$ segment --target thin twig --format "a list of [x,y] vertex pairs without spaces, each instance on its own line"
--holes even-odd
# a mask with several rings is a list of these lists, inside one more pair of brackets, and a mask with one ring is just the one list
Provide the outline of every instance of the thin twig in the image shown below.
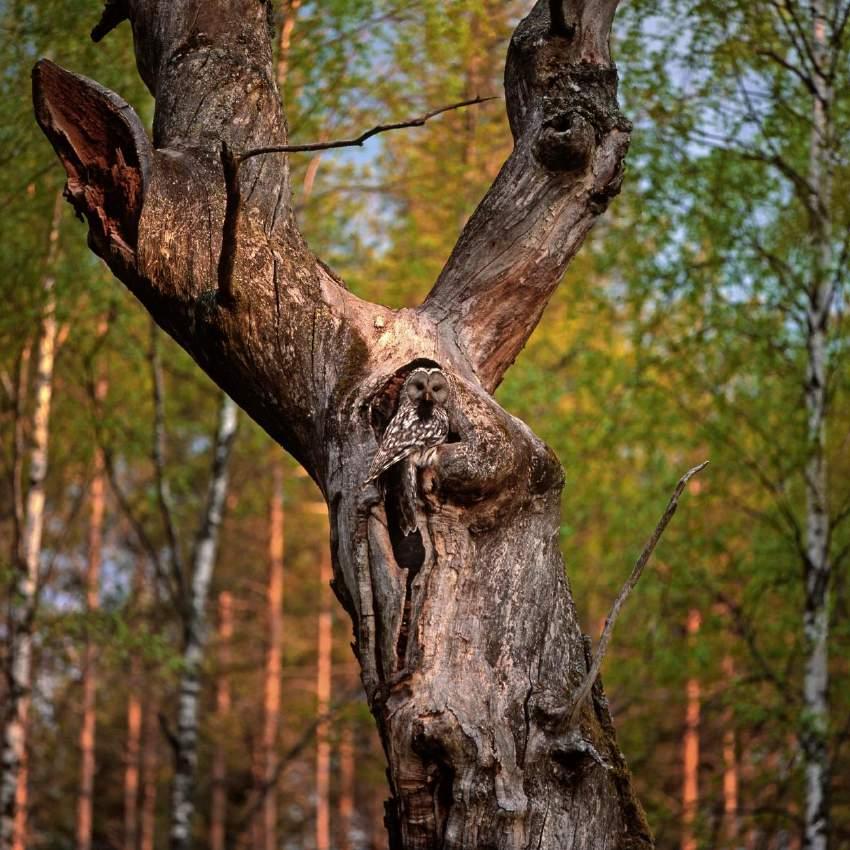
[[222,246],[217,269],[218,290],[217,297],[222,307],[233,308],[239,298],[234,286],[234,269],[237,251],[238,229],[241,206],[241,191],[239,175],[239,166],[248,159],[264,154],[281,153],[314,152],[348,147],[361,146],[369,139],[378,134],[391,131],[422,126],[431,119],[449,111],[487,102],[495,97],[477,97],[433,110],[421,116],[405,121],[378,125],[352,139],[294,145],[284,145],[256,148],[238,153],[223,142],[220,152],[226,191],[226,204],[222,235]]
[[250,149],[239,154],[237,158],[239,163],[256,156],[269,153],[288,153],[321,151],[348,147],[361,146],[369,139],[378,134],[403,129],[423,126],[431,119],[449,111],[480,104],[497,99],[493,97],[477,97],[442,107],[415,118],[400,122],[376,125],[355,138],[341,140],[292,145],[285,145],[265,147]]
[[573,727],[585,700],[590,693],[597,678],[610,640],[614,625],[622,607],[636,585],[657,544],[678,507],[679,499],[690,479],[701,471],[708,465],[707,461],[687,471],[679,481],[671,497],[666,509],[636,562],[630,575],[617,596],[607,618],[589,671],[583,682],[573,703],[569,716],[568,727]]

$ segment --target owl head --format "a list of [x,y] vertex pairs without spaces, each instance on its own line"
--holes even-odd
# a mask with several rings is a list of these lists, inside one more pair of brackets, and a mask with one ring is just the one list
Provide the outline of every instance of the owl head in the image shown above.
[[450,390],[447,378],[439,368],[417,368],[409,374],[404,386],[404,391],[410,401],[416,404],[422,402],[432,402],[444,407],[448,399]]

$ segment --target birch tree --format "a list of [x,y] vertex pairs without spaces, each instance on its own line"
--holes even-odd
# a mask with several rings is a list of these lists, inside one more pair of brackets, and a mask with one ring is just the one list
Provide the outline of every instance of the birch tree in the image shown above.
[[7,687],[2,748],[2,777],[0,781],[0,849],[24,848],[26,823],[27,741],[33,679],[33,631],[36,612],[41,549],[45,507],[45,482],[47,474],[49,425],[52,397],[57,331],[55,285],[55,265],[58,254],[63,197],[58,192],[49,231],[44,273],[42,278],[43,304],[38,336],[30,451],[26,497],[10,596],[6,664]]

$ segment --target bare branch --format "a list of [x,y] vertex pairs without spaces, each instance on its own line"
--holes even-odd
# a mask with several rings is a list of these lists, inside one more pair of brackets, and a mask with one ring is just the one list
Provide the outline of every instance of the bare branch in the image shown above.
[[415,118],[400,122],[377,125],[355,138],[350,139],[293,145],[285,145],[255,148],[247,150],[238,155],[237,159],[239,163],[256,156],[269,153],[287,153],[320,151],[357,146],[361,146],[369,139],[378,134],[403,129],[423,126],[431,119],[449,111],[489,102],[498,98],[477,96],[474,98],[442,107]]
[[610,640],[614,625],[622,607],[636,585],[657,544],[678,507],[679,499],[690,479],[700,472],[708,465],[708,461],[688,470],[678,483],[664,513],[636,562],[630,575],[617,596],[607,618],[589,671],[573,703],[569,716],[568,727],[573,726],[586,699],[590,693],[599,673]]

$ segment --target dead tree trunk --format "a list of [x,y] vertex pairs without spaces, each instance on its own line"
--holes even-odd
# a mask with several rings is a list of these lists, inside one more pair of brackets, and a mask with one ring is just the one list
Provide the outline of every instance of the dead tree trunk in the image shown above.
[[57,195],[50,227],[42,286],[44,297],[39,334],[27,492],[16,555],[7,631],[7,690],[2,747],[2,775],[0,779],[0,849],[25,848],[28,768],[27,747],[32,682],[33,626],[36,613],[38,580],[46,495],[45,488],[48,459],[48,442],[57,331],[54,268],[59,248],[59,230],[62,212],[61,195]]
[[[505,93],[515,149],[462,235],[432,291],[420,308],[394,311],[359,299],[307,248],[293,218],[287,156],[274,153],[247,159],[241,166],[242,204],[232,202],[224,239],[226,196],[221,154],[287,142],[267,28],[271,3],[254,0],[123,0],[108,3],[97,36],[129,17],[141,75],[156,98],[153,146],[130,106],[92,82],[42,60],[34,75],[35,114],[66,168],[71,202],[89,220],[91,245],[153,316],[242,407],[301,462],[319,485],[329,506],[335,591],[352,619],[362,680],[387,753],[391,795],[386,818],[394,848],[645,848],[653,845],[599,685],[569,729],[571,701],[589,666],[559,548],[561,467],[549,449],[490,396],[524,345],[590,227],[620,188],[630,126],[619,113],[607,38],[618,0],[540,0],[519,25],[509,48]],[[427,505],[419,508],[421,529],[405,552],[375,488],[362,485],[405,374],[422,361],[441,366],[452,384],[451,435],[426,474]]]

